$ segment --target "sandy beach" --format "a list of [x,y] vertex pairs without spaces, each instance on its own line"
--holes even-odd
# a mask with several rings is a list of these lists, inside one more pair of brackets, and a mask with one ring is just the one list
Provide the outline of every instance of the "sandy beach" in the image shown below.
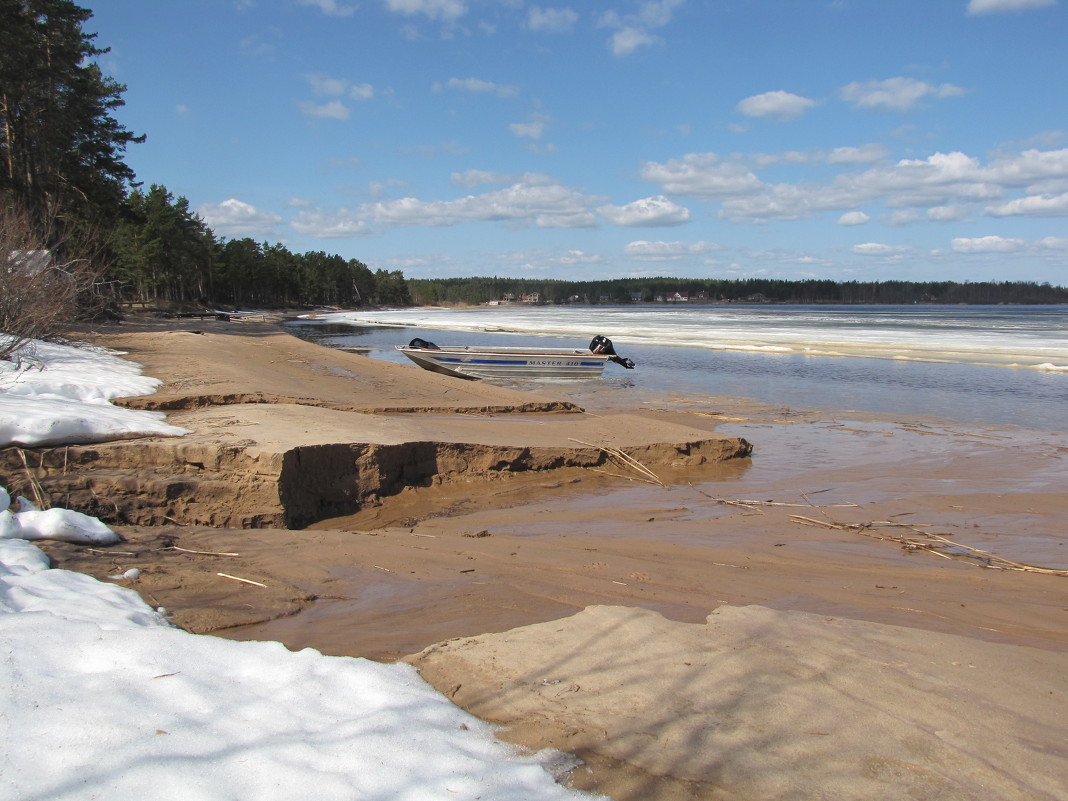
[[190,631],[238,639],[267,639],[337,655],[411,661],[436,688],[483,719],[502,724],[501,737],[531,748],[553,746],[582,759],[569,783],[619,799],[975,798],[1062,799],[1068,796],[1068,728],[1058,711],[1068,698],[1068,494],[1068,438],[1064,434],[812,410],[769,409],[731,398],[626,395],[592,385],[523,392],[443,376],[301,342],[270,321],[133,321],[83,332],[92,341],[124,352],[165,384],[155,395],[123,401],[132,407],[167,411],[169,422],[194,432],[183,438],[44,450],[29,461],[46,490],[111,516],[126,541],[110,550],[47,544],[54,565],[106,578],[136,565],[143,574],[128,584]]

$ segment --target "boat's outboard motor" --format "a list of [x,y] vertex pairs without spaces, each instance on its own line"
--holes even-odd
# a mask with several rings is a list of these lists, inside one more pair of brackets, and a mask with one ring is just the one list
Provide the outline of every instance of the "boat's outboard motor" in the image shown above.
[[420,338],[415,338],[409,343],[409,347],[428,350],[439,350],[440,348],[432,342],[427,341]]
[[602,335],[596,335],[590,343],[589,349],[596,354],[603,354],[608,356],[610,361],[617,363],[627,369],[632,369],[635,367],[634,363],[631,359],[622,357],[616,354],[613,344],[610,339]]

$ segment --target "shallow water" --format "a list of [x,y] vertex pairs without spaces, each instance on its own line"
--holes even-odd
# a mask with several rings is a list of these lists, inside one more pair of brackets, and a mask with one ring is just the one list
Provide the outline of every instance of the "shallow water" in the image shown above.
[[741,397],[766,406],[941,417],[971,423],[1020,426],[1063,432],[1068,416],[1068,307],[929,307],[716,306],[682,309],[651,307],[425,309],[370,312],[291,324],[294,334],[333,346],[368,348],[370,357],[409,364],[393,347],[419,337],[445,344],[475,345],[510,344],[554,346],[584,344],[596,332],[612,337],[617,351],[638,363],[632,372],[611,364],[595,387],[570,386],[568,394],[613,393],[622,405],[657,395]]

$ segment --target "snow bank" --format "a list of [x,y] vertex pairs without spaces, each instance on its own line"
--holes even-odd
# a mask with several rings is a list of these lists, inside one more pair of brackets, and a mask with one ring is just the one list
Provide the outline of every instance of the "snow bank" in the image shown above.
[[34,340],[24,346],[15,354],[14,361],[0,361],[0,447],[18,445],[27,447],[97,442],[144,436],[181,436],[189,431],[166,424],[163,413],[124,409],[109,404],[111,398],[152,394],[161,382],[157,379],[141,375],[141,366],[117,357],[114,353],[95,348],[66,346]]
[[201,801],[229,799],[402,800],[457,798],[509,801],[590,798],[557,785],[542,765],[559,754],[521,756],[494,737],[491,727],[459,709],[423,681],[413,667],[323,655],[309,648],[293,654],[278,643],[233,641],[189,634],[173,627],[130,589],[48,566],[47,556],[25,539],[0,539],[0,691],[3,695],[0,740],[4,745],[0,798],[90,799],[107,798]]

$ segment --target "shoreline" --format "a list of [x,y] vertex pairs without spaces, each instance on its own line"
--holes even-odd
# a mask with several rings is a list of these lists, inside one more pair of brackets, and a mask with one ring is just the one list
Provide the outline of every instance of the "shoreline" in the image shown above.
[[[756,446],[748,459],[665,469],[662,486],[574,467],[544,473],[505,474],[411,488],[344,517],[325,520],[301,530],[215,529],[198,526],[115,527],[128,541],[104,554],[55,543],[45,547],[58,566],[104,578],[135,566],[144,572],[131,586],[186,628],[234,639],[269,639],[330,654],[413,661],[442,692],[483,717],[513,727],[501,736],[534,748],[553,746],[582,756],[592,772],[574,772],[575,784],[634,799],[716,798],[720,787],[707,772],[674,769],[656,779],[657,765],[615,749],[627,731],[648,730],[649,721],[626,723],[628,712],[600,710],[579,724],[581,693],[542,699],[538,708],[489,702],[506,672],[485,671],[486,660],[539,662],[555,629],[581,630],[583,609],[647,610],[644,624],[667,638],[658,648],[683,648],[670,672],[686,670],[688,636],[737,609],[761,610],[809,634],[795,648],[838,664],[865,660],[865,638],[887,638],[909,654],[910,643],[935,637],[955,648],[1061,663],[1068,653],[1064,577],[990,568],[974,555],[942,556],[873,537],[902,533],[873,523],[908,524],[912,533],[939,532],[964,545],[1020,561],[1068,568],[1068,547],[1058,522],[1068,515],[1063,489],[1068,470],[1068,439],[1044,432],[862,415],[850,416],[717,403],[711,398],[672,399],[667,395],[627,411],[649,427],[666,423],[744,438]],[[182,394],[214,398],[238,390],[241,376],[303,358],[262,326],[230,323],[234,351],[219,355],[225,364],[183,364],[164,325],[133,336],[117,329],[100,334],[100,343],[135,344],[127,357],[166,382],[157,401]],[[423,370],[359,364],[361,381],[386,381],[389,394],[419,393]],[[584,642],[570,658],[603,661],[627,624],[608,612],[600,646]],[[320,348],[316,377],[300,387],[305,399],[335,394],[329,349]],[[825,643],[818,635],[832,620],[859,627],[855,649]],[[580,400],[588,415],[616,415],[619,398],[589,389]],[[229,431],[242,428],[241,405],[228,405]],[[588,734],[599,726],[619,733],[598,746]],[[471,661],[460,647],[500,649]],[[505,398],[488,384],[458,388]],[[569,415],[557,413],[537,417],[550,428]],[[219,577],[224,573],[266,584],[263,588]],[[508,426],[493,415],[478,419],[483,426]],[[863,745],[832,737],[847,752]],[[680,760],[689,745],[671,745]],[[899,738],[919,736],[910,725]]]

